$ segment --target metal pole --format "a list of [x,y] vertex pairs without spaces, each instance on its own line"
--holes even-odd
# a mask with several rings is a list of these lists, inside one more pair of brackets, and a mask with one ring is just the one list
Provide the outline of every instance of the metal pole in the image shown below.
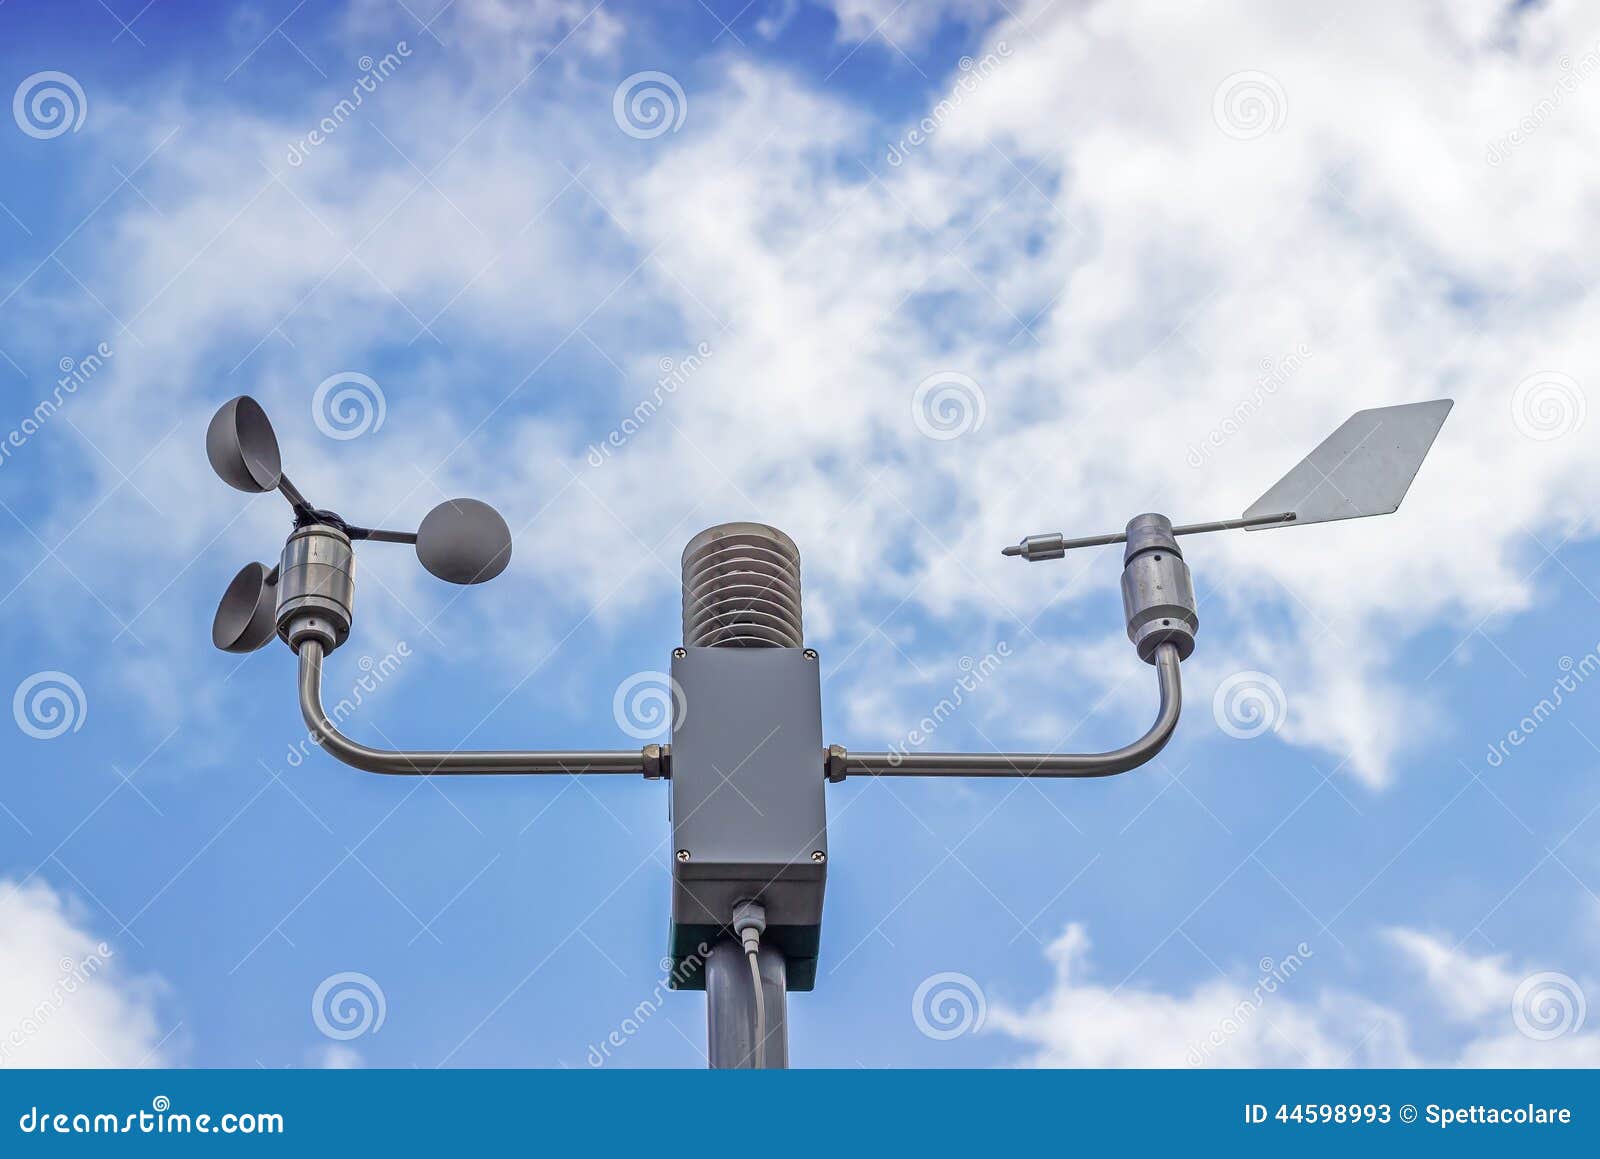
[[[706,964],[708,1023],[708,1065],[714,1069],[750,1069],[755,1066],[754,1037],[756,1018],[753,981],[744,951],[739,943],[727,938],[712,948]],[[760,948],[758,963],[763,983],[766,1026],[764,1061],[765,1069],[788,1069],[786,1002],[786,961],[779,950],[765,945]]]

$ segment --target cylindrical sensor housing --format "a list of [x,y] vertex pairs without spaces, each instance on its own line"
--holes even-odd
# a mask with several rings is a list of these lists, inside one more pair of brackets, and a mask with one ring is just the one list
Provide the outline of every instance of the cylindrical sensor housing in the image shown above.
[[738,521],[710,527],[690,540],[682,555],[683,643],[691,647],[802,648],[800,553],[791,538],[773,526]]
[[310,524],[297,528],[288,540],[281,557],[278,582],[277,626],[279,634],[296,652],[305,638],[320,639],[325,652],[331,652],[347,640],[353,616],[354,555],[349,538],[340,530],[327,524]]
[[1159,514],[1140,514],[1127,524],[1127,544],[1121,585],[1128,635],[1142,659],[1153,664],[1158,647],[1165,642],[1176,646],[1180,659],[1187,659],[1194,650],[1198,619],[1191,574],[1174,537],[1170,520]]

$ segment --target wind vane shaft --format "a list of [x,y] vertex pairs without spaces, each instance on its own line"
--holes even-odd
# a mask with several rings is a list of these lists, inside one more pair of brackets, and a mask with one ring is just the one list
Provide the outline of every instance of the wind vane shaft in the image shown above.
[[[1029,561],[1060,558],[1067,550],[1126,542],[1127,532],[1114,533],[1070,539],[1064,538],[1060,532],[1026,537],[1021,543],[1004,548],[1002,554],[1006,556],[1020,556]],[[1267,515],[1182,525],[1171,528],[1174,535],[1186,535],[1228,530],[1277,525],[1294,521],[1296,517],[1294,511]]]

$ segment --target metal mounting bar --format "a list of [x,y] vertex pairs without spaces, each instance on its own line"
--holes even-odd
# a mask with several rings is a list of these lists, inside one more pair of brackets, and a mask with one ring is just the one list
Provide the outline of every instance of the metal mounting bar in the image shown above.
[[1146,763],[1160,752],[1176,729],[1181,709],[1181,681],[1179,653],[1175,644],[1165,643],[1158,646],[1154,658],[1161,702],[1156,719],[1144,736],[1126,747],[1099,754],[1005,754],[846,752],[842,761],[843,776],[853,774],[880,776],[1070,777],[1099,777],[1122,773]]
[[329,719],[322,705],[323,644],[315,638],[306,638],[299,645],[299,700],[305,722],[322,748],[340,761],[368,772],[398,775],[542,774],[645,774],[645,755],[642,750],[626,751],[406,751],[373,749],[344,736]]
[[[1059,532],[1026,537],[1020,544],[1007,546],[1001,551],[1004,556],[1021,556],[1029,562],[1061,558],[1068,549],[1108,545],[1127,541],[1126,532],[1067,539]],[[1189,535],[1236,529],[1271,526],[1295,521],[1297,517],[1295,512],[1281,513],[1176,526],[1172,528],[1172,535]]]
[[314,509],[306,498],[290,480],[286,475],[280,473],[276,486],[278,490],[291,505],[297,516],[310,516],[314,514]]
[[[349,540],[415,545],[419,539],[419,533],[368,528],[350,523],[333,511],[312,508],[302,499],[296,502],[297,526],[303,527],[318,524],[335,528]],[[283,484],[292,487],[285,478]]]
[[417,544],[418,536],[417,532],[403,532],[353,527],[348,529],[347,533],[351,539],[378,542],[404,544]]

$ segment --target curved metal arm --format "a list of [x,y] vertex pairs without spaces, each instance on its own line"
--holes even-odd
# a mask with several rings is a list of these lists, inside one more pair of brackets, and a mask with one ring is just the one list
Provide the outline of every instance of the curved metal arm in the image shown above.
[[1155,722],[1141,739],[1125,747],[1099,754],[999,754],[848,752],[844,761],[844,773],[879,776],[1076,777],[1099,777],[1121,773],[1142,765],[1158,754],[1169,740],[1177,724],[1181,708],[1180,658],[1174,644],[1161,644],[1155,656],[1161,704]]
[[513,774],[644,774],[646,769],[643,751],[397,751],[369,748],[343,735],[327,716],[321,703],[323,651],[322,642],[307,638],[299,647],[299,701],[305,721],[322,748],[344,763],[369,772],[398,775]]

